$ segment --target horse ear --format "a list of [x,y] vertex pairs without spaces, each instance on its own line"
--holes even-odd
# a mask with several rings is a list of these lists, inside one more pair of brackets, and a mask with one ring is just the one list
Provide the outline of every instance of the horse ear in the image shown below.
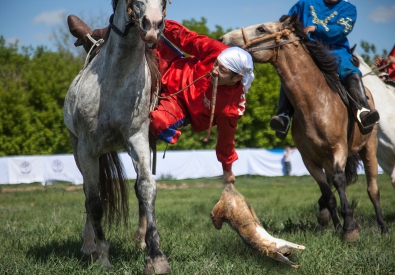
[[170,3],[168,4],[171,4],[171,0],[167,0],[162,0],[162,8],[163,6],[162,12],[164,17],[166,17],[166,11],[167,1]]
[[293,25],[300,20],[299,19],[299,18],[297,13],[293,13],[290,18],[291,24]]
[[357,44],[356,44],[350,49],[352,54],[354,54],[354,52],[356,48]]
[[[298,17],[299,16],[295,13],[290,16],[284,16],[279,20],[282,21],[283,21],[283,25],[284,29],[288,29],[292,28],[296,21],[297,22],[299,20]],[[284,20],[281,20],[282,19]]]

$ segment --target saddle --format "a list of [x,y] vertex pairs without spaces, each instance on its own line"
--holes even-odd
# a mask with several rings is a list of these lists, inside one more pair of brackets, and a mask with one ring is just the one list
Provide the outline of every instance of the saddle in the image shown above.
[[69,15],[67,21],[70,33],[78,40],[73,44],[77,47],[82,45],[87,54],[91,50],[91,55],[90,59],[91,59],[100,52],[101,47],[96,45],[92,48],[94,42],[89,39],[88,35],[97,41],[98,40],[106,37],[108,33],[109,26],[105,28],[99,29],[91,30],[88,25],[84,22],[78,17],[74,15]]

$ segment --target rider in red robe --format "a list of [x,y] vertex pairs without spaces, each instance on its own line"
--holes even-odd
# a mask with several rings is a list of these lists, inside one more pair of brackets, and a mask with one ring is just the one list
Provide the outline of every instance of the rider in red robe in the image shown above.
[[[162,97],[167,97],[160,100],[158,107],[151,114],[151,121],[150,128],[152,133],[160,139],[171,144],[176,143],[181,134],[178,127],[190,123],[194,131],[201,132],[209,128],[213,87],[213,78],[208,73],[218,77],[218,84],[213,125],[217,126],[218,138],[216,148],[217,159],[222,163],[225,180],[229,181],[229,177],[234,177],[232,171],[232,164],[238,157],[234,148],[235,144],[234,139],[238,121],[244,113],[246,101],[245,95],[254,77],[252,72],[253,66],[251,55],[239,48],[230,48],[218,41],[189,30],[177,22],[170,20],[166,20],[164,36],[182,51],[191,55],[190,57],[181,57],[165,43],[159,43],[156,51],[159,57],[162,72],[166,71],[162,77]],[[187,88],[179,93],[178,92],[184,88]]]
[[[252,57],[245,51],[236,47],[229,47],[218,41],[189,30],[177,22],[170,20],[166,20],[164,32],[165,37],[155,50],[159,58],[160,69],[162,76],[161,82],[162,92],[159,104],[150,114],[151,121],[150,130],[155,136],[164,141],[173,144],[177,141],[181,134],[178,127],[190,123],[194,131],[199,132],[206,130],[210,127],[211,105],[213,94],[213,77],[218,77],[218,83],[215,110],[212,124],[217,126],[218,138],[216,148],[217,159],[222,163],[223,171],[223,177],[225,181],[234,183],[235,179],[232,169],[232,164],[238,157],[234,148],[235,144],[234,138],[238,121],[244,113],[246,101],[245,96],[254,78]],[[85,23],[74,15],[68,17],[69,31],[78,39],[76,44],[82,44],[87,52],[94,44],[86,38],[86,32],[101,39],[103,34],[107,32],[108,28],[91,31]],[[190,57],[185,57],[181,51],[190,54]],[[178,49],[172,45],[177,45]]]

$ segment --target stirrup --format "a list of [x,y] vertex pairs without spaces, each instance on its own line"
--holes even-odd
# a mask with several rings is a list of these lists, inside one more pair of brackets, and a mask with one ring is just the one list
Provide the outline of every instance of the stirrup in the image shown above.
[[290,117],[284,113],[282,113],[271,118],[269,125],[271,130],[273,130],[279,133],[280,134],[284,134],[285,136],[288,131],[290,124]]
[[375,125],[376,124],[378,124],[379,119],[379,115],[376,110],[377,116],[374,120],[374,121],[369,123],[368,125],[364,125],[362,122],[360,115],[364,112],[366,112],[371,113],[369,112],[373,111],[366,108],[362,107],[361,109],[358,109],[357,114],[357,119],[361,125],[365,128],[369,128]]

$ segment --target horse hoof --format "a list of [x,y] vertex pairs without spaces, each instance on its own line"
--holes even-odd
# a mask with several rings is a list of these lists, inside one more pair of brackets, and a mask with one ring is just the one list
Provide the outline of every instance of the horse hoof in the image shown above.
[[347,242],[355,242],[359,237],[359,232],[356,230],[354,230],[350,232],[345,232],[344,235],[344,240]]
[[171,272],[171,268],[168,263],[167,258],[164,256],[153,259],[149,258],[146,258],[146,265],[145,272],[143,272],[147,275],[156,274],[166,274]]
[[317,216],[317,220],[320,226],[325,228],[326,227],[328,226],[331,220],[330,212],[326,208],[319,211],[319,212]]
[[93,263],[97,261],[99,258],[98,253],[95,251],[94,251],[90,254],[83,254],[82,259],[83,262]]

